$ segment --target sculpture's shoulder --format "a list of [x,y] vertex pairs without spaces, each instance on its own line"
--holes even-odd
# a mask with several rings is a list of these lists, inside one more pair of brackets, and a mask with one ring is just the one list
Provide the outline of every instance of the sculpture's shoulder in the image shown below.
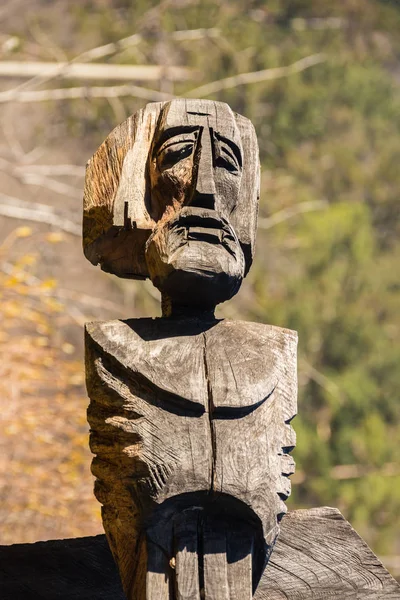
[[289,413],[293,413],[296,402],[296,392],[297,332],[270,325],[240,321],[223,320],[206,332],[206,352],[208,367],[208,374],[215,399],[218,405],[228,407],[243,406],[253,406],[269,396],[275,390],[283,395],[290,405]]
[[85,324],[85,333],[86,343],[91,342],[98,345],[107,352],[120,354],[125,351],[130,344],[140,344],[143,340],[139,333],[136,331],[135,324],[141,321],[142,329],[145,328],[151,329],[152,323],[152,318],[145,318],[145,319],[115,320],[90,322]]
[[298,335],[296,331],[268,324],[250,322],[237,320],[220,320],[216,324],[211,330],[214,336],[218,336],[227,341],[231,339],[238,343],[240,340],[246,347],[261,346],[259,347],[274,346],[282,348],[286,347],[294,349],[297,347]]
[[207,391],[204,363],[204,325],[193,322],[183,323],[175,320],[163,319],[139,318],[141,319],[118,320],[88,323],[85,327],[85,340],[87,363],[93,362],[95,356],[111,360],[114,366],[118,367],[128,376],[139,376],[155,389],[182,397],[187,400],[202,404],[206,401]]

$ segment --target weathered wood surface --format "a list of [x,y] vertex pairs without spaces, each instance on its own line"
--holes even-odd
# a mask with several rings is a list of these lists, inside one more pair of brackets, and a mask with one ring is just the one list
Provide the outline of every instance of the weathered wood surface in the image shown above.
[[[191,598],[199,600],[202,588],[206,600],[249,596],[256,587],[279,530],[278,524],[286,510],[284,502],[290,492],[289,476],[295,469],[290,453],[296,440],[290,422],[296,412],[297,381],[296,376],[296,355],[297,335],[291,331],[266,325],[229,321],[161,318],[93,323],[86,326],[86,366],[88,394],[91,400],[88,415],[91,431],[90,446],[95,455],[92,470],[96,478],[95,495],[102,504],[103,523],[129,600],[161,598]],[[161,548],[166,558],[162,564]]]
[[[272,557],[262,578],[254,600],[400,600],[400,585],[394,580],[367,546],[336,509],[328,508],[290,511],[282,521],[281,532]],[[104,535],[87,538],[60,540],[8,546],[0,546],[0,596],[2,600],[125,600],[116,568]],[[238,600],[247,600],[247,595],[239,593],[234,597]]]
[[259,188],[259,165],[257,139],[250,120],[232,112],[227,104],[213,101],[177,99],[169,102],[151,103],[113,130],[87,164],[84,198],[83,243],[86,257],[94,264],[121,277],[136,278],[150,277],[156,287],[174,303],[213,308],[218,303],[228,299],[236,293],[251,264],[254,250]]
[[400,586],[385,569],[379,560],[337,509],[322,507],[313,509],[294,511],[288,514],[283,521],[280,536],[255,596],[255,600],[301,600],[305,599],[320,600],[381,600],[392,599],[400,600]]

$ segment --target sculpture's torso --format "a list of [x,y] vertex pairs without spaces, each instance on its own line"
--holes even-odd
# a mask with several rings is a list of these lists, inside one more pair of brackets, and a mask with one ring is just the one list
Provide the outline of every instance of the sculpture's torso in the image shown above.
[[[161,319],[140,319],[91,324],[87,326],[87,366],[90,398],[89,419],[92,431],[91,447],[96,456],[92,469],[97,478],[96,493],[103,506],[103,520],[113,525],[108,535],[116,555],[127,544],[118,540],[115,524],[117,510],[123,538],[130,531],[130,547],[132,551],[145,528],[149,538],[172,555],[172,530],[174,514],[185,511],[190,506],[213,502],[217,505],[221,497],[233,499],[232,512],[240,520],[241,507],[249,512],[250,518],[259,523],[260,535],[271,548],[278,530],[276,517],[285,512],[283,500],[289,495],[290,485],[287,476],[293,472],[293,462],[288,453],[294,445],[294,433],[289,424],[296,412],[296,334],[291,331],[265,325],[240,322]],[[153,514],[158,514],[157,526],[153,526]]]

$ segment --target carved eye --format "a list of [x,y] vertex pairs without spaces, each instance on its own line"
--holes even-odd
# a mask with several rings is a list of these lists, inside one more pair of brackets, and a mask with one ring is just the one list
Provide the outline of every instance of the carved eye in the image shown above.
[[215,161],[215,165],[218,167],[223,168],[230,172],[235,174],[239,174],[240,168],[236,159],[230,149],[223,146],[219,145],[218,150],[216,154]]
[[169,169],[182,160],[188,157],[193,153],[194,145],[193,141],[186,141],[182,142],[176,142],[162,148],[157,157],[158,165],[161,170]]
[[214,154],[214,166],[217,167],[222,168],[235,175],[239,175],[241,172],[242,166],[240,149],[233,143],[222,136],[218,132],[213,132],[214,142],[213,146]]

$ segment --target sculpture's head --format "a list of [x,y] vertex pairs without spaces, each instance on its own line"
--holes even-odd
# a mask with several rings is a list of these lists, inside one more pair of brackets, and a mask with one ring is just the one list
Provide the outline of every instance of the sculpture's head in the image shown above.
[[252,262],[258,203],[259,172],[258,149],[254,128],[248,120],[232,112],[227,104],[212,101],[179,99],[164,103],[151,104],[114,130],[89,162],[87,171],[84,204],[84,247],[86,256],[95,264],[100,263],[103,269],[123,277],[150,277],[155,286],[176,306],[180,305],[209,309],[233,296],[237,291]]

